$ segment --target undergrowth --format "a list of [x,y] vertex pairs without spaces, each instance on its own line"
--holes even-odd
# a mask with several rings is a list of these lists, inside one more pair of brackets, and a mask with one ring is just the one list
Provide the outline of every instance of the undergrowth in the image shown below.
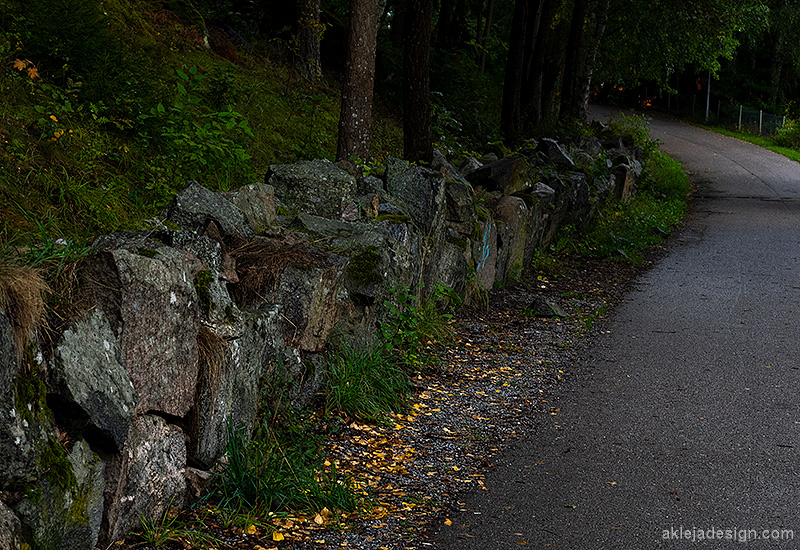
[[[643,171],[640,177],[636,194],[628,200],[611,201],[603,205],[584,229],[571,224],[561,228],[549,252],[557,257],[562,254],[576,254],[641,264],[644,252],[663,241],[683,218],[687,207],[686,199],[690,190],[688,178],[680,164],[663,153],[658,148],[658,142],[650,138],[647,118],[623,115],[608,124],[616,135],[628,137],[642,150]],[[535,259],[539,265],[553,272],[558,261],[544,257]]]

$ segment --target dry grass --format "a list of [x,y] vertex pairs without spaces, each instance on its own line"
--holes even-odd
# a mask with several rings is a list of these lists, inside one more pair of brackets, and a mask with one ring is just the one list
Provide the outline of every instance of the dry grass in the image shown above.
[[230,253],[236,262],[236,270],[239,280],[233,291],[237,304],[251,304],[262,302],[267,294],[275,290],[278,278],[288,265],[312,266],[318,265],[323,261],[318,253],[310,249],[303,244],[264,240],[241,241],[232,247]]
[[49,289],[41,274],[37,269],[30,267],[0,264],[0,307],[9,318],[12,326],[18,359],[21,358],[33,332],[45,320],[45,310],[44,295]]
[[228,345],[226,341],[207,327],[201,326],[197,336],[198,354],[198,359],[202,371],[201,376],[204,376],[209,387],[212,403],[215,399],[215,393],[221,384],[224,375],[226,355]]

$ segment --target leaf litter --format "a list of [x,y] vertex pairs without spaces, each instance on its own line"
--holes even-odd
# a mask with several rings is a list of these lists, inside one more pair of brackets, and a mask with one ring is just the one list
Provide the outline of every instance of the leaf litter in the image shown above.
[[[548,394],[570,374],[570,366],[591,335],[603,331],[596,322],[609,305],[616,303],[642,267],[575,258],[567,262],[566,273],[545,283],[535,277],[507,289],[491,291],[487,310],[464,308],[454,319],[456,341],[443,351],[439,368],[415,375],[409,409],[401,414],[391,414],[383,424],[371,424],[357,420],[327,419],[339,425],[324,447],[326,469],[335,467],[341,476],[352,478],[367,504],[352,514],[327,510],[305,515],[252,518],[248,525],[213,533],[217,543],[202,547],[257,550],[318,549],[408,550],[434,547],[428,536],[441,525],[453,526],[446,511],[463,506],[458,497],[468,491],[490,491],[483,481],[485,471],[493,465],[493,459],[513,442],[529,433],[542,415],[559,413],[548,405]],[[555,300],[571,315],[566,318],[534,317],[523,312],[534,296],[545,296]],[[195,548],[190,543],[165,548]]]

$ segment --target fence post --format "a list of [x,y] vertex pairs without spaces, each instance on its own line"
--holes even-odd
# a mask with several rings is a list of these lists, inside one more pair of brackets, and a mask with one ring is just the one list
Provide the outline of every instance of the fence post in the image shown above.
[[721,100],[718,100],[717,119],[717,123],[720,124],[721,103]]
[[762,133],[762,129],[763,111],[761,110],[759,110],[759,135],[763,134]]
[[738,124],[738,131],[741,131],[742,112],[742,105],[740,105],[739,115]]

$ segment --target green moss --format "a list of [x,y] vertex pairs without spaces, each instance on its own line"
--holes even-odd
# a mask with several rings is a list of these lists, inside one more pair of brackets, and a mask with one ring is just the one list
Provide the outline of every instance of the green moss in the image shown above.
[[472,236],[473,240],[481,242],[483,238],[483,231],[480,224],[476,221],[473,229]]
[[384,221],[395,224],[409,223],[413,220],[410,216],[404,215],[383,214],[376,217],[375,220],[377,222],[384,222]]
[[476,212],[477,216],[480,221],[486,222],[490,219],[489,212],[484,208],[479,206],[477,207],[476,208]]
[[137,251],[139,255],[149,258],[154,258],[158,253],[156,250],[143,247],[139,247]]
[[460,236],[456,237],[447,236],[447,242],[457,246],[461,249],[466,251],[469,245],[469,238]]
[[215,309],[215,305],[211,299],[210,288],[214,281],[214,275],[208,270],[204,270],[197,273],[194,278],[194,285],[198,296],[198,300],[203,312],[209,314]]
[[[33,423],[37,418],[41,419],[49,415],[49,410],[46,403],[46,387],[40,375],[38,366],[34,366],[29,373],[21,373],[17,378],[15,385],[15,403],[16,407],[23,419]],[[29,364],[37,365],[34,362]]]
[[375,271],[381,261],[381,256],[372,248],[370,248],[352,257],[347,268],[347,275],[357,286],[365,286],[371,284],[381,282],[381,277]]
[[50,437],[39,458],[39,466],[42,470],[44,476],[50,483],[64,491],[71,490],[77,486],[77,481],[73,471],[72,465],[63,446],[53,437]]

